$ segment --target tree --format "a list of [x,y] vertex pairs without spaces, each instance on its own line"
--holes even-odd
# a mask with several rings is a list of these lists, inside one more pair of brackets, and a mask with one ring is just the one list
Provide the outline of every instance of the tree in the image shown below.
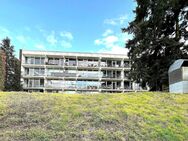
[[15,46],[11,45],[11,41],[10,40],[7,36],[4,40],[3,38],[1,45],[0,43],[1,49],[2,50],[3,50],[5,54],[6,58],[5,65],[5,69],[6,73],[5,74],[4,89],[7,91],[14,91],[19,90],[18,84],[19,86],[20,84],[20,73],[18,67],[20,67],[19,63],[18,65],[18,60],[15,58],[14,53],[14,47]]
[[14,72],[15,70],[14,79],[14,83],[12,87],[13,87],[13,90],[18,91],[22,90],[22,87],[20,82],[21,74],[21,67],[20,60],[19,60],[16,58],[14,58],[14,64],[15,62],[14,67],[15,65]]
[[4,90],[4,86],[5,76],[5,70],[4,66],[6,66],[2,63],[4,63],[3,60],[4,55],[3,57],[4,54],[2,50],[0,50],[0,91]]
[[130,49],[128,55],[132,61],[132,66],[130,76],[133,80],[140,83],[144,86],[146,84],[153,90],[157,90],[161,91],[163,88],[168,86],[168,71],[169,67],[176,59],[183,58],[187,58],[188,45],[184,43],[188,36],[188,0],[137,0],[137,6],[135,12],[136,16],[134,20],[130,23],[128,27],[122,29],[123,32],[127,32],[133,34],[133,38],[127,42],[126,47]]

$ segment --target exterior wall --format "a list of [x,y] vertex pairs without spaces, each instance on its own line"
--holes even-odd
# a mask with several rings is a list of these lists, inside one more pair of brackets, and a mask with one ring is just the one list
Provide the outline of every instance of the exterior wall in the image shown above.
[[178,82],[170,85],[169,90],[170,88],[170,93],[188,93],[188,86],[187,88],[188,84],[188,81],[180,81],[182,82]]
[[188,81],[188,67],[182,67],[182,80],[184,81]]
[[34,91],[61,92],[65,91],[70,92],[85,92],[83,91],[92,92],[120,92],[136,90],[143,90],[136,84],[132,83],[132,81],[126,76],[130,69],[130,61],[125,55],[107,54],[84,53],[56,52],[27,51],[23,50],[20,53],[21,67],[21,79],[24,90],[29,91]]
[[179,82],[183,80],[183,74],[182,76],[183,72],[182,68],[180,68],[178,69],[173,71],[169,73],[169,84],[173,84]]
[[180,68],[169,73],[169,84],[170,82],[169,91],[172,93],[188,93],[188,67],[180,67]]

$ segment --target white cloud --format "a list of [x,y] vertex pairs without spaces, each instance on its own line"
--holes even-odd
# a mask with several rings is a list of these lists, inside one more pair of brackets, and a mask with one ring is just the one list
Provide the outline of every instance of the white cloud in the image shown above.
[[60,36],[64,38],[64,37],[69,40],[73,40],[73,36],[71,32],[63,31],[64,32],[60,32]]
[[65,40],[62,40],[61,42],[61,46],[64,48],[71,48],[72,46],[73,45],[69,42]]
[[118,25],[117,24],[116,20],[112,19],[105,19],[104,22],[104,24],[114,25]]
[[56,45],[57,41],[56,37],[55,36],[55,32],[53,31],[52,30],[51,34],[46,37],[47,42],[52,45]]
[[61,42],[61,46],[64,48],[71,48],[72,46],[72,41],[74,38],[71,32],[66,31],[62,31],[61,33],[60,31],[60,35],[62,39],[63,40],[59,42]]
[[44,50],[45,48],[46,47],[42,44],[37,44],[34,46],[38,49],[40,49]]
[[18,35],[20,36],[16,36],[16,38],[20,43],[24,44],[28,41],[26,41],[26,37],[22,35]]
[[125,23],[126,20],[128,20],[128,16],[127,15],[123,15],[121,16],[117,19],[121,25]]
[[114,35],[109,35],[111,36],[108,36],[104,38],[95,40],[94,43],[97,45],[103,45],[107,47],[111,47],[114,46],[115,43],[118,42],[119,38],[118,37]]
[[115,25],[113,26],[117,25],[121,25],[125,24],[125,21],[128,20],[128,16],[126,15],[122,15],[116,18],[106,19],[104,20],[104,24]]
[[102,40],[107,44],[113,44],[119,40],[119,38],[118,37],[114,35],[109,35],[111,36],[108,36]]
[[103,35],[104,37],[114,33],[113,30],[109,29],[108,29],[103,33],[102,37]]
[[118,46],[114,46],[110,48],[103,48],[98,51],[100,53],[104,53],[117,54],[123,54],[127,55],[128,53],[128,49],[126,48],[121,47],[117,45]]
[[109,53],[116,54],[123,54],[127,55],[128,51],[127,47],[126,49],[125,46],[125,42],[127,42],[131,37],[132,39],[132,36],[125,33],[120,33],[122,34],[117,34],[105,36],[105,38],[103,35],[100,39],[96,39],[94,42],[95,45],[103,47],[97,52]]

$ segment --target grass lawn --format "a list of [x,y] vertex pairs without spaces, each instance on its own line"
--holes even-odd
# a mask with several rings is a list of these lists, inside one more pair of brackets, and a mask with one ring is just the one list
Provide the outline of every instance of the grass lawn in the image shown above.
[[162,140],[167,141],[181,141],[188,140],[188,94],[179,94],[157,93],[148,92],[138,93],[112,94],[65,94],[19,93],[14,92],[10,93],[0,92],[0,141],[23,141],[27,140],[38,141],[71,141],[73,140],[78,141],[82,140],[86,141],[95,140],[105,140],[109,141],[122,140],[133,141],[131,140],[156,141]]

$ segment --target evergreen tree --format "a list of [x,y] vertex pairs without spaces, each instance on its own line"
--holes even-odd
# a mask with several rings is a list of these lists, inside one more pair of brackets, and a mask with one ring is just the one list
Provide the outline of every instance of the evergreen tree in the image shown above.
[[11,41],[10,40],[7,36],[5,39],[3,39],[1,44],[1,48],[4,52],[6,56],[5,67],[5,71],[6,71],[5,75],[4,88],[6,91],[14,91],[19,90],[17,86],[20,85],[20,69],[17,68],[21,66],[19,65],[17,60],[14,55],[14,47],[15,46],[11,45]]
[[3,54],[4,53],[0,52],[0,91],[3,91],[4,89],[4,80],[5,78],[4,74],[5,74],[3,66],[4,66],[3,63]]
[[130,76],[135,81],[140,83],[144,86],[146,84],[153,90],[162,90],[163,88],[168,86],[168,71],[169,67],[176,59],[183,58],[188,58],[187,52],[188,48],[187,44],[184,43],[187,38],[188,34],[188,0],[137,0],[137,5],[136,10],[134,11],[136,15],[135,19],[131,22],[127,28],[122,28],[123,32],[127,32],[133,35],[133,39],[129,40],[126,45],[129,49],[129,56],[132,61],[132,66]]
[[21,74],[21,67],[20,60],[19,60],[16,58],[14,58],[14,61],[15,65],[14,63],[15,68],[14,69],[15,73],[14,78],[13,90],[18,91],[22,90],[22,87],[20,82]]

